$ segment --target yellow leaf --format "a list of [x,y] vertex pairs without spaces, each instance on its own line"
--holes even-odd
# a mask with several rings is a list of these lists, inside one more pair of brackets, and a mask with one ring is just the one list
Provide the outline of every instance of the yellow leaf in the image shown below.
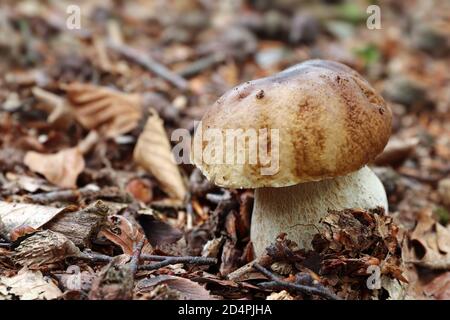
[[183,200],[186,195],[186,189],[183,180],[172,153],[169,140],[163,126],[163,122],[156,113],[148,118],[145,128],[139,138],[134,151],[134,160],[157,179],[161,185],[161,188],[171,197],[178,200]]

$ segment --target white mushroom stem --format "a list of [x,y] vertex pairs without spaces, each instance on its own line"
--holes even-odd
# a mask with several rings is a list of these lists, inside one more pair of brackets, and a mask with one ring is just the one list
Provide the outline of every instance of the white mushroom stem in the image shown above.
[[282,188],[260,188],[255,190],[255,201],[251,226],[251,237],[257,257],[262,255],[266,247],[272,243],[279,234],[283,232],[287,233],[288,239],[295,241],[302,248],[310,249],[313,237],[319,230],[319,220],[327,214],[329,210],[340,210],[350,208],[357,208],[370,209],[380,206],[388,210],[387,198],[383,185],[376,175],[366,166],[361,169],[348,175],[316,182],[310,182]]

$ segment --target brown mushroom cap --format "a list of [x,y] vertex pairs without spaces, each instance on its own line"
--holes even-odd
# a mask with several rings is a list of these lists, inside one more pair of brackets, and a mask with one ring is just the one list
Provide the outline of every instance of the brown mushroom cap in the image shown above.
[[[372,160],[383,150],[390,136],[392,112],[381,96],[377,94],[367,81],[354,70],[340,63],[324,60],[310,60],[294,66],[272,76],[244,83],[228,91],[206,112],[201,123],[202,130],[196,129],[194,144],[208,128],[229,129],[256,129],[279,129],[279,171],[273,175],[263,175],[260,170],[270,164],[254,163],[208,164],[199,157],[200,152],[193,152],[191,156],[194,162],[212,182],[220,186],[240,188],[281,187],[311,181],[317,181],[347,174],[357,170]],[[198,150],[204,151],[208,144],[203,142]],[[224,154],[235,151],[232,146],[224,150]],[[276,149],[268,151],[276,153]],[[248,153],[248,143],[245,149]]]

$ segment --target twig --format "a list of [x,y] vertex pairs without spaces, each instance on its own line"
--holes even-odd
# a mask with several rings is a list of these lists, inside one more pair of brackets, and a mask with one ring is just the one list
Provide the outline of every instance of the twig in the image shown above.
[[450,169],[448,169],[444,171],[444,173],[438,176],[427,176],[429,177],[422,176],[400,171],[399,172],[400,175],[405,177],[406,178],[412,179],[422,183],[427,184],[435,185],[442,179],[447,175],[450,173]]
[[214,53],[207,56],[201,58],[195,61],[189,65],[185,68],[178,72],[179,75],[188,78],[194,76],[211,67],[224,61],[226,56],[222,53],[220,52],[218,53]]
[[78,147],[81,153],[84,154],[88,153],[92,148],[98,141],[99,141],[100,137],[96,130],[91,130],[87,136],[82,140],[78,143]]
[[188,82],[184,78],[168,69],[167,67],[156,61],[149,56],[129,46],[125,45],[119,45],[109,41],[107,46],[112,49],[124,57],[144,67],[148,70],[168,81],[183,91],[188,89]]
[[[217,259],[213,258],[193,256],[165,256],[144,254],[140,254],[139,260],[150,261],[157,261],[158,263],[147,265],[142,265],[137,269],[146,270],[153,270],[172,264],[182,263],[198,265],[212,265],[217,264]],[[89,260],[95,262],[110,262],[112,259],[112,257],[98,253],[93,252],[89,250],[86,250],[77,258]],[[133,257],[137,254],[136,251],[138,248],[136,247],[134,252]]]
[[5,242],[0,242],[0,248],[7,248],[7,249],[11,248],[11,243]]
[[133,277],[138,269],[138,267],[142,249],[145,241],[145,239],[143,239],[137,243],[134,249],[133,255],[131,260],[130,263],[130,268],[133,275]]
[[217,259],[213,258],[192,256],[178,257],[145,255],[142,255],[141,258],[148,261],[161,261],[153,264],[146,265],[142,265],[138,268],[141,270],[155,270],[172,264],[183,263],[197,265],[212,265],[217,264]]
[[311,286],[302,285],[288,282],[281,280],[275,275],[271,272],[257,263],[253,265],[254,268],[266,276],[272,281],[260,284],[260,286],[267,288],[282,288],[289,289],[303,293],[303,294],[320,296],[327,299],[334,300],[339,300],[341,299],[321,285]]
[[24,196],[26,200],[33,203],[48,204],[54,202],[75,202],[80,201],[81,198],[87,197],[92,200],[101,199],[118,199],[122,202],[128,201],[125,194],[122,195],[118,189],[113,187],[107,187],[100,190],[95,190],[90,186],[86,186],[77,190],[75,189],[69,189],[46,192],[28,195]]
[[91,261],[92,262],[97,262],[109,263],[112,259],[112,257],[98,253],[90,251],[91,250],[84,250],[81,255],[80,255],[75,258],[78,258]]
[[67,202],[74,202],[79,200],[81,194],[81,190],[76,190],[70,189],[68,190],[60,190],[43,193],[34,194],[26,196],[26,199],[34,203],[46,204],[59,201]]

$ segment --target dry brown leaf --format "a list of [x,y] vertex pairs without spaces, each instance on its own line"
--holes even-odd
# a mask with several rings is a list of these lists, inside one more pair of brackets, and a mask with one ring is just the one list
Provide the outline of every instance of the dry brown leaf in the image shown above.
[[148,119],[145,127],[139,138],[134,151],[134,160],[157,179],[161,185],[161,188],[172,198],[182,201],[186,195],[186,188],[179,170],[175,162],[171,149],[170,143],[164,128],[163,123],[158,115],[154,112]]
[[33,171],[41,174],[50,182],[62,188],[75,188],[77,179],[79,175],[85,168],[85,162],[83,156],[98,140],[98,135],[95,131],[91,131],[87,137],[76,147],[65,149],[53,154],[45,154],[32,151],[27,152],[24,158],[24,164],[28,166]]
[[440,270],[450,270],[450,229],[444,227],[434,220],[430,211],[427,210],[420,213],[416,227],[410,236],[410,243],[411,247],[407,259],[423,267]]
[[137,287],[141,292],[151,291],[153,287],[161,284],[165,284],[171,289],[178,291],[183,298],[187,300],[214,300],[215,298],[211,295],[209,291],[199,284],[195,282],[185,278],[175,276],[167,275],[160,275],[153,278],[145,279],[138,282]]
[[53,185],[49,184],[45,179],[37,177],[31,177],[29,176],[16,174],[11,172],[7,172],[5,176],[8,180],[8,184],[7,184],[2,187],[7,188],[19,188],[20,190],[24,190],[30,193],[34,193],[40,190],[48,192],[49,191],[53,191],[58,188]]
[[450,300],[450,272],[445,272],[435,278],[423,287],[423,290],[426,295],[434,298],[440,300]]
[[66,84],[60,87],[67,92],[67,97],[72,107],[76,118],[82,126],[88,129],[96,129],[107,137],[114,137],[123,134],[132,130],[137,126],[142,115],[141,98],[140,94],[129,94],[120,92],[109,88],[79,83]]
[[[120,247],[125,254],[132,255],[134,249],[134,245],[140,241],[145,237],[144,235],[138,227],[134,225],[128,220],[124,216],[112,215],[108,217],[109,225],[99,233],[104,236],[109,240]],[[142,252],[148,251],[150,246],[146,239],[143,246]]]
[[84,170],[85,164],[83,156],[78,148],[74,147],[60,151],[54,154],[45,154],[32,151],[27,152],[24,159],[24,163],[33,171],[41,174],[50,182],[62,188],[72,188],[76,187],[76,181],[80,173]]
[[139,224],[141,225],[146,236],[152,246],[156,246],[158,247],[175,243],[182,238],[184,232],[157,218],[153,215],[147,214],[140,214],[138,217]]
[[130,193],[135,199],[144,203],[148,203],[152,200],[153,196],[152,186],[151,186],[149,182],[143,179],[135,178],[128,182],[127,186],[126,187],[126,191]]
[[273,292],[268,296],[267,296],[266,300],[294,300],[294,299],[287,291],[283,290],[279,292]]
[[0,300],[5,299],[15,299],[19,298],[21,300],[49,300],[56,299],[62,295],[62,293],[55,283],[52,282],[50,278],[45,278],[40,271],[31,271],[26,268],[24,268],[19,271],[17,275],[13,277],[0,277]]
[[75,207],[57,208],[32,204],[10,203],[0,201],[0,221],[2,222],[4,230],[0,230],[0,234],[9,235],[13,230],[17,230],[20,228],[30,227],[34,229],[38,229],[58,215],[64,212],[73,211]]

